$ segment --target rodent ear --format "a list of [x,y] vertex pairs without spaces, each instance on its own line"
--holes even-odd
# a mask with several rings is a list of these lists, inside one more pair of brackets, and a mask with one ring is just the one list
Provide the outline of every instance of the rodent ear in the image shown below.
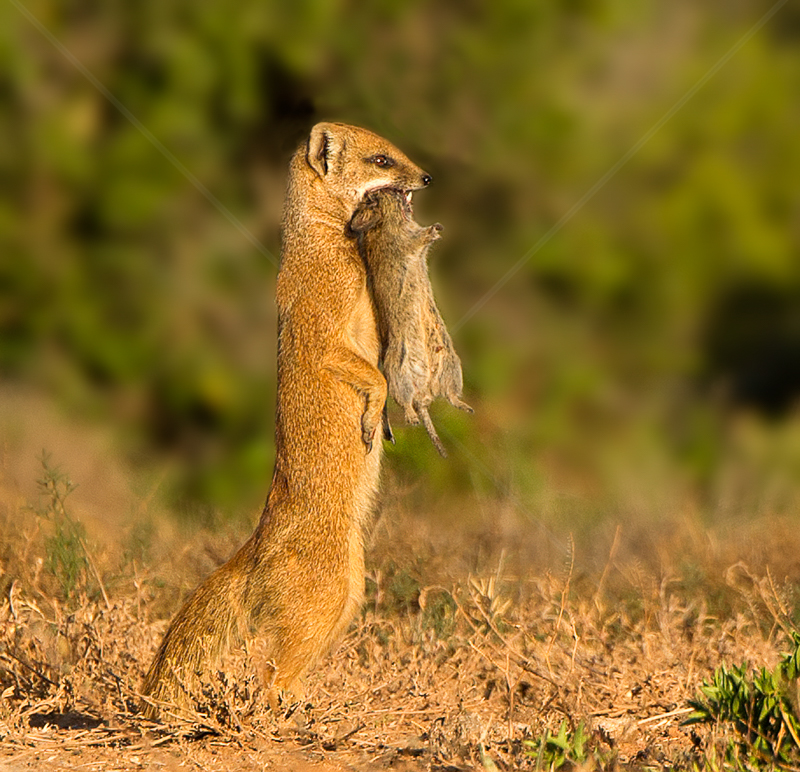
[[319,123],[313,127],[307,143],[307,162],[321,178],[328,174],[331,164],[339,150],[339,143],[333,130],[335,126],[325,123]]
[[357,234],[367,232],[376,226],[381,221],[381,215],[376,207],[367,205],[361,205],[356,211],[349,224],[349,228],[351,232]]

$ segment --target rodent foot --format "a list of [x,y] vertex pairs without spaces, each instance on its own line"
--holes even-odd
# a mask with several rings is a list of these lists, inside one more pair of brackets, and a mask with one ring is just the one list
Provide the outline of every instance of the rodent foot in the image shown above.
[[459,409],[471,414],[474,413],[474,409],[466,403],[456,397],[454,397],[449,400],[451,404]]

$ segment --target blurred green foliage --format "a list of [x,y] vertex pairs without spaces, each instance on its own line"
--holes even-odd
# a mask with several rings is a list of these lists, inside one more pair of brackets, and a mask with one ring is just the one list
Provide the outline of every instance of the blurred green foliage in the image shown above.
[[[264,244],[261,253],[118,111],[15,5],[0,4],[0,376],[48,389],[67,409],[118,423],[127,452],[146,466],[169,464],[171,497],[177,508],[241,510],[263,499],[271,465],[275,350],[274,278],[285,170],[291,152],[316,120],[333,119],[369,126],[393,141],[435,176],[435,185],[415,200],[419,221],[445,223],[445,236],[432,257],[432,274],[446,319],[453,325],[475,418],[436,411],[446,444],[466,451],[460,461],[439,462],[419,430],[402,428],[390,462],[402,479],[430,476],[426,496],[488,486],[513,493],[539,512],[595,512],[590,499],[618,500],[633,480],[646,489],[656,480],[683,480],[703,498],[714,499],[732,406],[752,405],[785,421],[800,387],[800,141],[799,12],[785,6],[490,300],[460,328],[457,322],[770,8],[759,0],[656,3],[643,0],[563,0],[553,3],[303,2],[123,0],[32,0],[24,7]],[[788,475],[800,462],[797,442],[778,466]]]

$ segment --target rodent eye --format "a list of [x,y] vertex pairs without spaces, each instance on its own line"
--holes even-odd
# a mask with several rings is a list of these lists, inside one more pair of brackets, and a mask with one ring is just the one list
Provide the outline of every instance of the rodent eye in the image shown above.
[[394,165],[394,161],[390,158],[383,154],[377,154],[371,158],[371,161],[378,166],[383,167],[390,167]]

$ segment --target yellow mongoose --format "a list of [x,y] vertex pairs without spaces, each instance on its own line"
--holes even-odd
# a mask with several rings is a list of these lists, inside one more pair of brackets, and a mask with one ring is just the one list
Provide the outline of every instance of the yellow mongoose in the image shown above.
[[146,713],[156,716],[159,704],[187,705],[197,675],[207,673],[229,649],[254,636],[263,641],[274,668],[272,698],[282,690],[298,692],[302,675],[324,654],[356,613],[363,597],[364,537],[378,484],[382,447],[373,441],[387,395],[386,381],[377,368],[381,346],[364,263],[345,229],[363,195],[378,188],[393,188],[407,197],[432,179],[389,142],[366,130],[341,124],[319,123],[291,161],[282,230],[282,254],[277,283],[278,329],[276,458],[271,488],[257,528],[240,550],[196,589],[171,623],[145,679]]
[[428,407],[436,396],[444,396],[456,407],[471,412],[471,408],[460,399],[463,386],[461,364],[434,300],[427,268],[427,254],[432,243],[440,238],[441,225],[435,224],[426,228],[419,225],[411,218],[411,207],[402,194],[392,190],[377,190],[363,198],[350,223],[349,230],[357,239],[362,256],[368,266],[368,281],[376,308],[383,352],[382,365],[390,394],[404,410],[406,421],[413,424],[423,423],[432,441],[442,456],[447,455],[429,415]]

